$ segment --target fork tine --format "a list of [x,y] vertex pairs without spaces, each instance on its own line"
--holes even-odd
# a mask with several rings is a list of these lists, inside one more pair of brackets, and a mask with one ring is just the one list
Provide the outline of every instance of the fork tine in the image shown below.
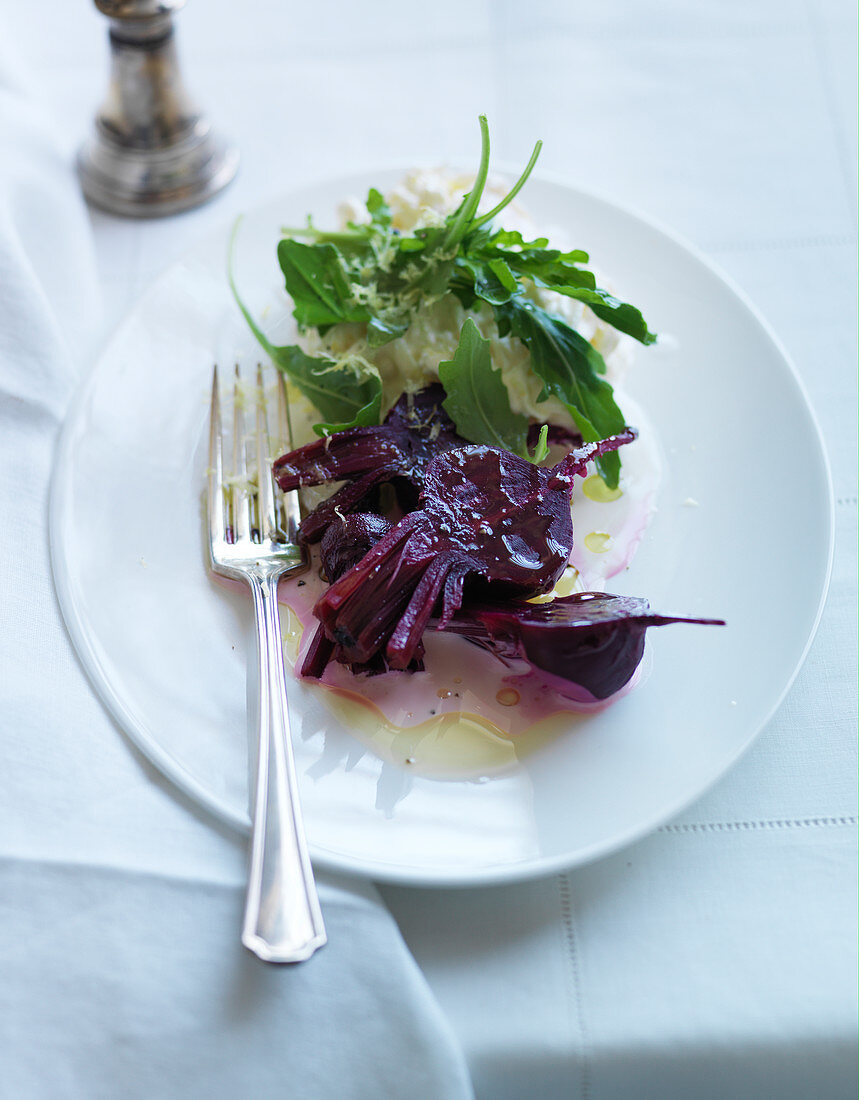
[[258,478],[258,518],[261,539],[276,539],[278,534],[271,470],[271,458],[265,392],[263,382],[262,366],[258,364],[256,378],[257,387],[256,408],[256,443]]
[[224,539],[226,534],[226,515],[223,479],[223,442],[219,390],[218,369],[214,366],[210,414],[209,462],[208,477],[208,512],[210,547],[219,541]]
[[[283,442],[288,444],[290,449],[294,448],[288,393],[283,375],[278,371],[277,384],[278,435]],[[289,542],[295,543],[297,539],[297,532],[301,519],[299,495],[297,489],[287,493],[282,494],[283,530],[285,536]]]
[[277,375],[277,411],[278,421],[277,428],[279,435],[279,444],[292,450],[294,446],[289,401],[284,375],[278,370]]
[[251,530],[250,511],[250,494],[248,490],[247,473],[245,419],[241,374],[238,363],[235,368],[235,377],[233,411],[233,466],[232,473],[234,480],[231,491],[234,534],[236,540],[249,538]]

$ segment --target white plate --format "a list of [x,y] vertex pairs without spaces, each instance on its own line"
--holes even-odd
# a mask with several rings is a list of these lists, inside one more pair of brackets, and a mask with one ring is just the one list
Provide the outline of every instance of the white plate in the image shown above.
[[[611,588],[646,596],[661,613],[724,617],[727,629],[673,626],[648,633],[648,674],[629,696],[532,752],[512,753],[509,767],[483,782],[429,778],[378,756],[342,729],[306,685],[290,683],[296,752],[309,841],[317,864],[391,881],[439,885],[512,881],[582,864],[643,836],[699,796],[739,757],[777,708],[804,658],[823,606],[832,552],[832,492],[821,436],[797,375],[770,331],[746,300],[700,256],[651,223],[589,194],[535,179],[527,187],[526,202],[540,226],[562,226],[670,343],[639,352],[628,389],[650,413],[668,457],[658,512],[629,571]],[[212,363],[259,356],[226,288],[226,230],[199,246],[157,280],[115,335],[74,402],[59,448],[52,499],[51,546],[59,599],[76,647],[102,699],[129,736],[166,775],[208,809],[239,828],[248,828],[245,656],[250,601],[213,583],[206,573],[201,519],[208,389]],[[280,281],[274,253],[280,225],[300,224],[308,210],[329,225],[341,197],[394,183],[394,172],[334,180],[292,194],[247,216],[242,227],[238,277],[254,310],[278,300]]]

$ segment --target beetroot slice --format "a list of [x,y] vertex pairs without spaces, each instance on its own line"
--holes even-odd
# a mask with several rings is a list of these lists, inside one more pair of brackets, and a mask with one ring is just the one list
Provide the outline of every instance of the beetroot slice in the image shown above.
[[655,615],[645,599],[589,591],[555,599],[548,603],[534,604],[519,602],[470,604],[456,613],[442,628],[459,634],[504,658],[520,658],[556,679],[584,688],[595,700],[605,700],[618,691],[630,680],[643,656],[646,628],[680,622],[707,625],[726,625],[720,620]]
[[553,468],[543,468],[502,449],[473,445],[451,450],[434,458],[427,466],[421,508],[407,515],[321,597],[313,610],[347,661],[364,663],[382,650],[391,668],[407,668],[437,604],[441,606],[440,625],[443,629],[462,604],[466,581],[473,591],[494,598],[534,596],[551,590],[566,566],[574,543],[570,504],[574,475],[584,473],[588,461],[632,441],[637,434],[631,428],[616,436],[575,449]]
[[426,468],[436,455],[465,444],[442,406],[445,395],[444,387],[436,383],[415,394],[403,394],[391,410],[382,425],[338,432],[282,456],[274,463],[273,473],[283,491],[335,481],[347,481],[345,485],[305,517],[299,529],[299,540],[305,543],[317,543],[337,516],[364,510],[369,494],[382,483],[394,482],[403,511],[409,511],[417,506],[419,492],[423,487]]
[[[320,557],[324,576],[332,583],[337,580],[362,558],[393,526],[383,516],[373,513],[355,513],[342,518],[337,516],[327,529],[320,545]],[[375,675],[389,670],[383,654],[377,653],[367,662],[350,662],[338,645],[327,636],[321,624],[316,631],[302,663],[300,675],[307,678],[320,678],[331,660],[350,665],[352,673]],[[409,666],[410,671],[422,671],[423,646],[416,649]]]
[[[301,487],[340,481],[348,482],[305,517],[299,529],[299,540],[304,543],[317,543],[335,518],[354,512],[366,512],[372,493],[382,484],[393,483],[401,510],[407,513],[417,508],[428,465],[436,455],[466,445],[443,407],[445,392],[440,383],[434,383],[415,394],[403,394],[380,426],[350,429],[316,441],[282,456],[274,463],[273,472],[281,488],[288,491]],[[548,424],[548,443],[561,446],[581,445],[581,436],[563,427]],[[535,447],[542,425],[534,424],[529,431],[529,446]]]
[[320,543],[320,558],[324,575],[331,584],[355,565],[377,543],[392,529],[392,524],[381,514],[360,512],[337,518],[327,529]]

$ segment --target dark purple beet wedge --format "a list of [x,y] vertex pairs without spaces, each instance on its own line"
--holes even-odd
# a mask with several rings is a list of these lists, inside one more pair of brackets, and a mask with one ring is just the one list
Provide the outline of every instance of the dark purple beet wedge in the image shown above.
[[379,426],[349,429],[316,441],[280,457],[273,465],[273,474],[284,493],[300,487],[340,481],[348,482],[303,519],[298,538],[305,543],[314,543],[321,539],[329,525],[336,517],[365,509],[368,496],[381,484],[393,481],[403,511],[409,511],[417,506],[419,493],[423,487],[426,468],[435,456],[463,445],[465,441],[457,435],[453,423],[441,405],[446,396],[443,387],[436,383],[413,395],[403,394]]
[[555,468],[543,468],[504,450],[480,445],[464,446],[436,456],[426,468],[421,508],[407,515],[321,597],[314,609],[330,640],[337,644],[345,662],[365,663],[381,652],[391,668],[405,669],[416,654],[423,633],[438,604],[442,629],[462,604],[465,582],[469,581],[472,597],[525,598],[550,591],[566,566],[574,543],[570,504],[574,475],[583,474],[589,461],[635,439],[633,428],[615,436],[572,450]]
[[[323,575],[332,584],[361,560],[392,528],[392,524],[382,516],[374,513],[355,513],[344,517],[335,517],[326,530],[320,545],[320,557]],[[302,662],[300,673],[305,678],[320,678],[331,660],[349,664],[352,672],[375,675],[389,670],[383,653],[376,653],[367,663],[350,662],[338,645],[327,636],[324,626],[319,625]],[[416,651],[408,667],[410,671],[422,671],[423,649],[421,645]]]
[[330,584],[336,581],[363,558],[392,528],[392,523],[378,513],[362,512],[335,518],[325,532],[320,545],[320,557],[323,573]]
[[443,625],[443,629],[463,636],[503,658],[522,658],[544,673],[563,691],[562,681],[583,688],[594,700],[606,700],[627,684],[641,661],[647,628],[681,622],[708,625],[725,625],[722,620],[671,617],[654,614],[645,599],[603,593],[589,592],[557,598],[551,602],[534,604],[518,601],[502,603],[471,603],[459,611]]

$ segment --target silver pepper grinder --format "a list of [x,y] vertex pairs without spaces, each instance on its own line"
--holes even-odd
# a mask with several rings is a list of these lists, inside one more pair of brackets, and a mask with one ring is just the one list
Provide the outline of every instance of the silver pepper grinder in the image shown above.
[[111,74],[107,97],[95,120],[95,133],[78,154],[78,170],[84,194],[94,204],[113,213],[136,217],[150,217],[176,213],[196,206],[212,198],[232,180],[238,167],[238,151],[213,134],[209,124],[186,92],[180,73],[174,38],[173,14],[184,5],[184,0],[95,0],[96,7],[110,19]]

